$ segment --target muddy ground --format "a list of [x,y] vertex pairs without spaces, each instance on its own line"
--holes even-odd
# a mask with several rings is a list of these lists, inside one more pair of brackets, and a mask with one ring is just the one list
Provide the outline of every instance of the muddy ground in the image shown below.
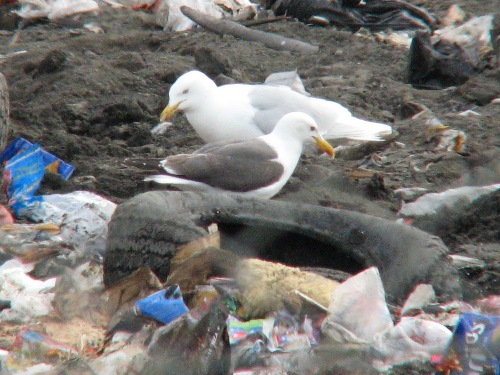
[[[258,29],[306,41],[320,47],[315,55],[273,50],[256,43],[238,40],[230,36],[221,36],[199,29],[182,33],[166,32],[154,24],[154,16],[147,12],[103,7],[100,13],[78,16],[78,22],[93,22],[105,31],[98,34],[84,28],[64,26],[59,23],[35,22],[22,29],[16,44],[9,46],[15,32],[7,30],[0,33],[0,54],[23,50],[27,52],[0,61],[0,70],[6,77],[10,86],[12,124],[10,138],[21,136],[38,143],[77,168],[69,182],[47,175],[38,193],[67,192],[82,189],[94,191],[118,203],[141,192],[158,188],[142,181],[154,168],[159,158],[196,149],[203,144],[180,115],[164,135],[153,136],[150,131],[158,123],[159,113],[166,104],[168,88],[180,74],[196,67],[214,75],[222,74],[238,82],[262,82],[270,73],[297,69],[310,94],[340,102],[361,118],[392,124],[399,134],[395,142],[372,145],[350,160],[340,157],[333,161],[314,155],[304,156],[292,179],[275,199],[290,200],[358,211],[395,220],[402,201],[393,191],[399,188],[422,187],[436,193],[457,186],[491,184],[500,180],[500,142],[499,131],[500,105],[490,101],[500,95],[500,70],[487,69],[462,86],[439,90],[418,90],[407,84],[408,49],[333,28],[312,27],[298,22],[284,21],[257,26]],[[468,275],[473,286],[468,297],[498,293],[500,285],[499,195],[462,218],[459,224],[439,233],[453,252],[465,253],[486,260],[488,269]],[[426,105],[446,126],[466,132],[467,138],[463,152],[434,152],[431,145],[425,142],[422,123],[410,119],[412,105],[408,103]],[[477,16],[497,11],[494,2],[459,1],[465,11]],[[454,1],[415,1],[439,18]],[[479,116],[461,116],[462,111],[473,109]],[[223,64],[205,64],[208,55]]]

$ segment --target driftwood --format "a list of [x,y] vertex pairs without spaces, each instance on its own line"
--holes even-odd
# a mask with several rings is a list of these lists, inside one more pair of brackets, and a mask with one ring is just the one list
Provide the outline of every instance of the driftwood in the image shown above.
[[228,34],[244,40],[259,42],[270,48],[277,50],[285,50],[306,53],[317,53],[318,47],[308,43],[266,32],[257,30],[252,30],[235,22],[222,19],[218,19],[207,15],[186,6],[181,6],[181,12],[187,17],[206,29],[220,35]]
[[1,72],[0,74],[0,151],[6,147],[9,134],[10,125],[9,104],[9,97],[8,86],[5,78]]

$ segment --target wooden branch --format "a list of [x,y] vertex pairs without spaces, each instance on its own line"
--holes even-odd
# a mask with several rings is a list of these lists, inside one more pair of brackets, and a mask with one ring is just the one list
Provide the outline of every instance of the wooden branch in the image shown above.
[[303,53],[317,53],[318,47],[308,43],[284,37],[274,34],[262,31],[249,29],[235,22],[222,19],[218,19],[195,10],[186,6],[181,6],[181,12],[187,17],[206,29],[220,35],[228,34],[244,40],[252,41],[261,43],[270,48],[277,50],[285,50]]
[[246,27],[250,27],[259,25],[269,23],[277,22],[285,20],[293,20],[293,18],[285,15],[286,16],[269,17],[261,19],[256,19],[244,21],[241,22],[242,25]]
[[7,145],[7,141],[9,134],[10,126],[10,122],[9,105],[10,107],[9,98],[9,92],[7,82],[5,78],[1,72],[0,75],[0,151],[4,149]]

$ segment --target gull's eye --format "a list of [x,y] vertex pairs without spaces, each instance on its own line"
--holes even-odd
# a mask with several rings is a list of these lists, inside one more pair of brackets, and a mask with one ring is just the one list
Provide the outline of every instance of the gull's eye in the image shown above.
[[310,126],[310,130],[313,131],[317,130],[316,129],[316,127],[314,126]]
[[186,89],[181,93],[186,94],[189,92],[189,89]]

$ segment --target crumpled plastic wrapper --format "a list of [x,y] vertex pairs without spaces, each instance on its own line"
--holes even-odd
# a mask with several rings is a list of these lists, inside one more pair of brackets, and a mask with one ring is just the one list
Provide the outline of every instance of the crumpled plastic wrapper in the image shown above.
[[22,6],[20,10],[15,12],[17,14],[21,17],[27,19],[41,18],[46,17],[51,20],[65,17],[80,13],[84,13],[99,10],[99,4],[93,0],[19,0],[19,2]]
[[205,14],[219,19],[226,17],[232,17],[236,19],[248,19],[253,17],[256,13],[255,5],[247,0],[160,0],[155,10],[156,14],[156,22],[166,30],[173,31],[185,31],[195,27],[197,24],[181,13],[180,6],[187,6]]

